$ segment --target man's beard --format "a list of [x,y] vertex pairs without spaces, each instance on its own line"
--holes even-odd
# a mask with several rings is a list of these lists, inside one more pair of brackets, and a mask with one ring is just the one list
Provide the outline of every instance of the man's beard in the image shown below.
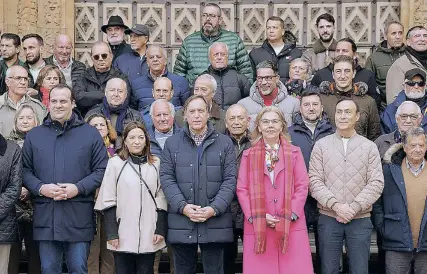
[[211,35],[212,35],[216,34],[219,30],[219,26],[213,27],[210,29],[205,28],[205,26],[203,26],[203,30],[206,34]]
[[304,117],[303,115],[303,120],[304,120],[311,123],[315,123],[319,121],[320,119],[320,115],[314,119],[310,119],[309,117]]
[[333,38],[333,33],[331,33],[325,40],[322,35],[321,37],[320,35],[320,40],[325,43],[329,43]]
[[409,92],[405,91],[405,94],[408,99],[415,99],[413,100],[419,99],[425,96],[425,91],[424,93],[418,92]]
[[32,58],[34,59],[32,60],[27,59],[27,63],[30,65],[32,65],[36,63],[40,60],[40,53],[34,56],[36,57]]

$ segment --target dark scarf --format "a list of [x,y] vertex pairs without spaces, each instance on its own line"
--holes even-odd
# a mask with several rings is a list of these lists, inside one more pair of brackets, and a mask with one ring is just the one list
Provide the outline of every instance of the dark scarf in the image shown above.
[[407,49],[408,53],[415,57],[423,66],[426,70],[427,68],[427,51],[421,52],[414,50],[412,47],[408,46]]
[[104,97],[103,102],[103,106],[101,109],[102,113],[111,121],[111,114],[115,114],[118,115],[118,116],[115,127],[117,133],[120,137],[122,135],[124,128],[124,122],[129,104],[129,101],[126,99],[124,103],[121,105],[117,107],[110,106],[107,101],[106,97]]

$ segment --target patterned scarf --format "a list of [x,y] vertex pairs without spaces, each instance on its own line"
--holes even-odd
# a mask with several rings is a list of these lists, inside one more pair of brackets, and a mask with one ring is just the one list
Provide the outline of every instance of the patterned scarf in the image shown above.
[[269,144],[265,144],[266,155],[265,156],[266,165],[269,172],[272,172],[274,169],[275,165],[279,159],[278,155],[279,151],[279,144],[275,144],[272,148]]
[[[249,155],[249,162],[248,177],[251,180],[250,187],[251,212],[255,236],[254,252],[257,254],[264,254],[266,250],[266,231],[267,227],[266,218],[266,212],[265,183],[264,169],[266,162],[266,153],[264,140],[260,139],[250,150]],[[285,164],[285,179],[283,183],[285,183],[285,188],[283,208],[278,213],[275,217],[280,220],[275,227],[277,238],[277,245],[282,253],[286,253],[288,247],[291,217],[292,213],[291,204],[292,195],[291,190],[293,183],[293,165],[291,145],[281,137],[280,140],[280,149],[278,154],[280,155]]]

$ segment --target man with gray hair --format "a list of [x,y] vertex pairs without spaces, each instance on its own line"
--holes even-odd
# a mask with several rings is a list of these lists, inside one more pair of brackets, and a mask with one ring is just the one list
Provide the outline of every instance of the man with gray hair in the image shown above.
[[401,84],[405,78],[404,76],[407,71],[414,68],[418,68],[426,72],[427,68],[427,29],[422,26],[414,26],[408,30],[406,37],[406,42],[407,46],[405,54],[395,61],[388,71],[386,79],[386,94],[387,104],[391,104],[398,95],[401,90]]
[[[421,110],[421,113],[425,113],[427,109],[427,98],[425,89],[426,87],[426,74],[424,70],[418,68],[414,68],[406,72],[404,76],[404,80],[401,84],[403,87],[403,91],[400,92],[392,104],[388,105],[384,112],[382,113],[381,118],[381,128],[383,133],[390,133],[396,130],[397,126],[396,113],[398,108],[403,102],[407,101],[411,101],[418,105]],[[427,117],[423,117],[421,124],[424,129],[427,129]]]
[[288,93],[294,97],[301,98],[301,94],[304,90],[310,83],[312,77],[309,73],[309,69],[310,65],[309,62],[302,58],[296,58],[290,63],[289,68],[289,78],[283,83],[288,91]]
[[[427,273],[427,228],[426,223],[427,211],[426,207],[427,185],[427,172],[425,168],[426,161],[427,139],[424,130],[419,127],[408,129],[402,137],[402,142],[391,146],[384,156],[383,170],[385,183],[383,192],[380,198],[374,205],[375,227],[381,234],[383,238],[382,247],[385,251],[385,261],[386,273],[391,274],[411,273],[418,274]],[[412,263],[414,268],[412,273]]]
[[[219,105],[213,100],[217,89],[217,83],[214,77],[208,74],[201,74],[196,80],[194,86],[194,95],[202,95],[208,104],[209,116],[209,120],[217,132],[224,134],[226,129],[225,122],[225,111],[221,109]],[[180,127],[184,127],[184,122],[186,122],[184,118],[184,111],[185,110],[181,109],[176,112],[176,122]]]
[[142,76],[131,82],[133,92],[132,105],[139,110],[142,111],[154,101],[153,90],[154,82],[161,77],[166,77],[173,83],[174,89],[173,97],[171,103],[177,106],[182,106],[190,95],[189,86],[187,80],[183,77],[168,71],[167,66],[167,58],[165,49],[156,45],[150,45],[146,52],[146,56],[148,67],[148,74]]
[[93,63],[92,67],[88,68],[85,72],[73,86],[73,92],[75,96],[77,107],[82,115],[83,117],[93,107],[98,104],[102,103],[105,96],[104,90],[108,81],[113,78],[119,78],[127,81],[127,77],[119,70],[113,67],[112,66],[113,55],[110,46],[104,42],[97,42],[92,46],[91,53],[91,58]]
[[263,107],[275,105],[283,112],[287,125],[291,125],[294,116],[299,110],[299,99],[290,96],[285,86],[279,79],[279,73],[276,65],[271,61],[263,61],[258,64],[256,68],[257,69],[256,74],[257,74],[256,81],[252,86],[250,92],[250,96],[239,101],[238,103],[244,106],[251,118],[251,124],[250,128],[252,129],[256,116]]
[[248,96],[251,84],[247,77],[239,72],[233,67],[228,65],[228,56],[229,56],[227,43],[219,42],[214,42],[209,48],[209,57],[210,65],[208,69],[204,72],[202,74],[206,73],[212,75],[218,83],[222,83],[217,88],[213,99],[222,109],[226,110],[231,105]]

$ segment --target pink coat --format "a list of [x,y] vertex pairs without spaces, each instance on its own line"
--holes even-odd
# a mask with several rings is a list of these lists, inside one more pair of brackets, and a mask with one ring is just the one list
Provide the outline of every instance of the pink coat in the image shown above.
[[[244,152],[241,161],[237,186],[237,194],[242,210],[245,215],[244,228],[243,257],[243,274],[260,274],[264,273],[279,274],[314,274],[313,270],[311,254],[304,210],[304,206],[308,192],[309,180],[303,157],[298,147],[292,146],[294,180],[292,190],[293,191],[291,204],[293,212],[298,215],[299,219],[291,223],[288,250],[286,254],[281,254],[277,247],[274,236],[276,232],[271,228],[267,228],[267,241],[266,252],[260,255],[254,254],[254,232],[253,225],[247,220],[251,215],[249,190],[250,178],[247,177],[248,163],[249,149]],[[284,193],[284,164],[283,159],[279,157],[279,161],[276,163],[274,176],[277,189],[273,188],[267,168],[264,169],[266,201],[266,212],[274,216],[274,212],[279,212],[284,201],[282,193]],[[279,155],[283,155],[282,147]]]

